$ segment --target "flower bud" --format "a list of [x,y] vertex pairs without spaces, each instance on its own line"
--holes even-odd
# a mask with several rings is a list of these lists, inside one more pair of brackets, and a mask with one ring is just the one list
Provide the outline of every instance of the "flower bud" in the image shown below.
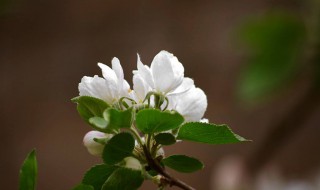
[[95,141],[94,142],[94,138],[98,138],[98,139],[102,138],[106,138],[110,139],[112,136],[111,134],[107,134],[97,131],[89,131],[84,137],[83,141],[84,145],[87,149],[89,153],[95,156],[101,156],[103,151],[104,145]]
[[141,170],[142,168],[140,161],[133,157],[127,157],[124,159],[125,163],[125,167],[128,168],[135,170]]

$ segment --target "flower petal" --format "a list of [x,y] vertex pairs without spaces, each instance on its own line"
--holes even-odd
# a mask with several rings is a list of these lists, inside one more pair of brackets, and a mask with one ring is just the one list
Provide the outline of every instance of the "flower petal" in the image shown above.
[[78,88],[79,90],[79,95],[82,96],[90,96],[98,98],[103,100],[107,102],[107,103],[111,103],[113,98],[113,96],[109,90],[105,79],[97,76],[96,74],[94,77],[90,77],[84,76],[79,84]]
[[174,55],[166,51],[162,51],[156,55],[153,60],[151,64],[151,69],[154,81],[155,87],[156,90],[164,93],[168,93],[173,91],[182,83],[184,74],[184,69],[182,65]]
[[143,101],[147,94],[151,89],[149,86],[139,74],[135,74],[133,77],[133,88],[136,95],[136,101],[141,103]]
[[118,79],[122,79],[123,81],[124,77],[123,70],[119,60],[117,57],[114,57],[111,62],[112,62],[112,69],[115,73]]
[[195,87],[194,84],[194,83],[193,79],[186,77],[183,80],[183,81],[180,86],[177,87],[179,88],[177,88],[172,92],[167,95],[175,95],[183,93]]
[[114,71],[108,66],[102,63],[98,63],[98,65],[102,71],[102,74],[104,78],[109,80],[116,84],[117,84],[117,76],[115,72],[116,71]]
[[152,88],[154,88],[154,82],[151,70],[150,69],[147,65],[143,65],[143,63],[141,62],[139,54],[137,54],[137,69],[138,69],[137,71],[133,71],[133,74],[138,73],[139,73],[146,83]]
[[188,91],[187,92],[175,97],[174,100],[177,101],[175,108],[180,114],[184,116],[186,122],[187,121],[199,121],[203,116],[206,110],[207,106],[207,98],[204,92],[199,88],[193,88]]

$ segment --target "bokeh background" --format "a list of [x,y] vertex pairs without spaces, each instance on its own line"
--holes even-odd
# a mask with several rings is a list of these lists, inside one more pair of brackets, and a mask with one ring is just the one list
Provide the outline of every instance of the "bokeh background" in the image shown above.
[[[180,174],[173,172],[176,176],[198,189],[204,190],[263,189],[314,190],[320,188],[320,148],[320,112],[318,86],[319,47],[318,43],[319,5],[317,1],[281,0],[220,0],[206,1],[178,0],[140,1],[60,0],[0,0],[0,119],[1,123],[0,142],[0,179],[1,189],[18,189],[19,168],[30,149],[36,148],[39,165],[38,190],[68,190],[80,182],[85,171],[101,160],[90,155],[82,145],[82,137],[91,128],[82,121],[70,99],[78,95],[77,86],[83,75],[92,76],[100,73],[97,62],[109,64],[114,55],[119,58],[125,71],[125,78],[130,82],[132,77],[131,71],[136,68],[136,53],[140,53],[143,63],[149,65],[156,54],[163,49],[175,54],[185,67],[185,75],[194,79],[197,86],[203,89],[207,94],[209,106],[205,116],[213,123],[226,123],[239,134],[254,141],[242,144],[215,146],[183,142],[165,149],[167,155],[174,153],[192,155],[202,160],[206,166],[203,170],[193,174]],[[145,182],[142,189],[156,189],[150,182]]]

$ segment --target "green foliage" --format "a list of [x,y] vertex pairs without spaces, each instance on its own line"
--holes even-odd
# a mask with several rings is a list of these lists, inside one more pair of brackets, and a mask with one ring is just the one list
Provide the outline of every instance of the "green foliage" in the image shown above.
[[171,145],[176,143],[176,140],[174,136],[170,133],[160,133],[158,134],[154,137],[157,143],[161,144],[162,145]]
[[115,130],[123,128],[130,128],[132,124],[134,115],[133,108],[130,108],[126,110],[118,110],[113,108],[109,108],[103,112],[103,118],[109,122],[108,127],[108,129],[115,129]]
[[144,179],[143,179],[141,171],[137,170],[130,169],[128,168],[124,168],[120,167],[112,173],[105,183],[102,188],[102,190],[134,190],[139,188],[142,184]]
[[137,114],[136,119],[137,128],[146,134],[151,134],[174,129],[178,128],[182,123],[183,123],[184,119],[178,112],[172,111],[165,111],[163,112],[159,110],[155,109],[144,109],[146,110],[142,110]]
[[162,160],[162,162],[164,165],[169,167],[177,171],[185,173],[189,173],[197,171],[204,168],[203,164],[200,161],[194,158],[183,155],[172,155]]
[[[110,107],[107,103],[100,99],[92,97],[86,96],[80,96],[72,99],[73,103],[77,103],[77,109],[80,115],[84,120],[90,124],[89,119],[96,116],[97,117],[103,117],[103,113],[106,109]],[[100,128],[97,128],[97,130],[100,130]],[[93,127],[97,127],[95,126],[93,125]]]
[[78,185],[71,190],[95,190],[91,185],[81,184]]
[[[72,99],[78,104],[77,108],[81,117],[85,120],[96,130],[106,133],[111,133],[114,135],[111,139],[97,138],[93,139],[104,146],[102,157],[104,164],[96,165],[86,172],[80,185],[76,186],[73,190],[134,190],[139,188],[145,179],[149,179],[154,176],[153,180],[160,186],[165,186],[168,182],[159,180],[165,171],[161,171],[162,168],[168,167],[180,172],[189,173],[197,171],[204,167],[200,161],[194,158],[183,155],[173,155],[166,158],[159,151],[161,147],[175,144],[177,139],[213,144],[220,144],[242,142],[247,140],[235,134],[225,125],[217,125],[197,122],[185,123],[182,115],[175,111],[163,111],[159,109],[142,108],[133,106],[125,110],[121,110],[116,104],[110,106],[102,100],[91,97],[83,96]],[[141,146],[135,146],[135,141],[134,136]],[[141,131],[146,139],[142,140]],[[122,132],[125,130],[129,131],[132,133]],[[174,136],[178,133],[177,137]]]
[[126,157],[131,156],[135,145],[135,141],[133,137],[130,133],[119,133],[111,138],[105,146],[102,157],[105,163],[109,165],[112,165],[117,163],[121,161]]
[[102,187],[105,182],[109,177],[118,167],[114,166],[107,165],[105,164],[100,164],[102,165],[97,165],[93,167],[89,170],[86,173],[82,181],[83,184],[90,185],[94,187],[94,190],[101,190]]
[[240,31],[240,37],[245,44],[251,49],[251,55],[247,67],[244,69],[240,79],[239,88],[239,94],[242,99],[251,101],[256,100],[260,100],[273,91],[278,88],[286,85],[298,70],[298,62],[302,52],[303,43],[305,39],[305,30],[304,23],[295,17],[286,15],[276,14],[272,14],[252,21],[243,26]]
[[242,137],[232,132],[230,128],[226,125],[218,125],[205,123],[197,122],[189,122],[191,123],[186,123],[180,128],[177,139],[184,140],[192,141],[196,142],[212,144],[222,144],[235,143],[249,141]]
[[22,190],[35,190],[38,172],[38,170],[36,156],[35,150],[32,150],[25,159],[20,171],[20,176],[19,189]]
[[107,132],[108,131],[107,127],[108,125],[108,121],[107,121],[103,118],[95,116],[96,117],[92,117],[89,119],[89,123],[96,129],[103,132]]

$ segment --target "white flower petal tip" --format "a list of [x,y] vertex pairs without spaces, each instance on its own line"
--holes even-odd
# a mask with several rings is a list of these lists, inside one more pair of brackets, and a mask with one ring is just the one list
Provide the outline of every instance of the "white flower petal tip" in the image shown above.
[[101,156],[103,151],[104,145],[101,144],[94,141],[94,138],[111,138],[112,136],[113,135],[103,133],[98,131],[90,131],[84,136],[83,141],[84,146],[86,147],[89,153],[95,156]]
[[203,118],[198,122],[205,123],[209,123],[209,120],[207,118]]
[[142,166],[140,162],[140,161],[133,157],[127,157],[125,158],[124,159],[125,163],[125,167],[128,168],[135,170],[142,170]]

